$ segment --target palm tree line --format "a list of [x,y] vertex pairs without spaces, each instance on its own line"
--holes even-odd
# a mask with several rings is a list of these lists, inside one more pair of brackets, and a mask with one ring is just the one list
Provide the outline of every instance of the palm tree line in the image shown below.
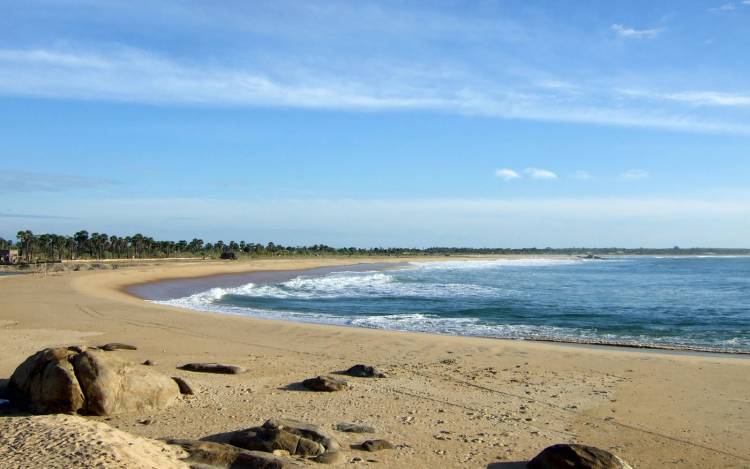
[[83,259],[95,260],[108,259],[134,259],[184,257],[217,258],[223,253],[231,252],[241,256],[254,257],[279,256],[315,256],[328,255],[351,256],[399,256],[520,254],[524,255],[543,254],[647,255],[672,254],[690,255],[703,254],[750,254],[750,249],[694,248],[682,249],[678,247],[659,249],[588,248],[576,247],[559,249],[547,248],[523,248],[517,249],[497,248],[440,247],[422,248],[377,247],[371,248],[360,248],[352,247],[336,248],[323,244],[308,246],[285,246],[271,242],[265,244],[242,241],[217,241],[213,243],[197,238],[190,240],[170,241],[160,240],[138,233],[131,236],[120,236],[82,230],[71,236],[46,233],[38,236],[29,230],[18,231],[16,241],[0,238],[0,249],[18,249],[20,258],[24,262],[44,262]]

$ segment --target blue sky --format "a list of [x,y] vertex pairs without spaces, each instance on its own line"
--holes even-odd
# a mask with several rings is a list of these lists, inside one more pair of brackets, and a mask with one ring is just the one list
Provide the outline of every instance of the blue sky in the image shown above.
[[0,236],[13,237],[18,229],[71,233],[79,229],[119,234],[141,232],[161,238],[241,239],[282,244],[527,246],[750,246],[750,1],[574,2],[531,1],[339,2],[147,2],[143,1],[31,0],[0,3]]

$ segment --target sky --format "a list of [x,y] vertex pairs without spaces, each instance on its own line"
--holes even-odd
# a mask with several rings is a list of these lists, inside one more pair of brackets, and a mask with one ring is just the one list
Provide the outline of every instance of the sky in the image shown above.
[[296,245],[322,243],[338,246],[610,247],[750,247],[750,0],[718,1],[393,1],[267,1],[0,0],[0,237],[13,238],[20,229],[70,234],[81,229],[123,235],[139,232],[161,239],[242,240]]

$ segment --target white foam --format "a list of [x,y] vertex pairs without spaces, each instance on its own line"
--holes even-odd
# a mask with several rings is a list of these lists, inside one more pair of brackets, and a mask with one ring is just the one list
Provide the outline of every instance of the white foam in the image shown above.
[[472,260],[442,261],[424,261],[410,262],[409,264],[419,269],[432,270],[464,270],[489,269],[505,267],[539,267],[548,266],[571,265],[593,261],[588,259],[573,258],[569,259],[533,258],[519,258],[517,259]]

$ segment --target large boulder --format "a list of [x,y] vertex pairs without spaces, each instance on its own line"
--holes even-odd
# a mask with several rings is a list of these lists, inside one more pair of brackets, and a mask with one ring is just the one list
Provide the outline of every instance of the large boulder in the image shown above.
[[77,380],[71,359],[77,355],[76,351],[65,348],[49,348],[38,352],[28,358],[16,368],[9,381],[8,390],[11,400],[28,406],[30,411],[37,414],[62,413],[76,413],[84,408],[85,399]]
[[321,462],[334,461],[333,453],[338,453],[341,449],[340,444],[327,432],[318,426],[289,419],[272,419],[267,421],[261,426],[236,432],[231,436],[230,443],[241,448],[258,451],[271,452],[278,450],[286,451],[291,455],[313,458]]
[[205,465],[212,468],[251,469],[281,469],[301,467],[297,462],[290,459],[281,457],[265,452],[245,450],[232,445],[205,441],[177,439],[179,440],[167,440],[168,444],[180,447],[190,455],[183,460],[189,463]]
[[34,413],[42,414],[55,413],[84,413],[96,415],[110,415],[120,413],[161,409],[170,405],[179,396],[179,387],[172,379],[157,372],[150,368],[137,365],[123,360],[110,353],[99,350],[86,350],[76,347],[66,348],[51,348],[40,351],[25,360],[14,372],[9,383],[9,390],[13,401],[27,406]]
[[568,469],[572,468],[579,469],[632,469],[632,467],[617,456],[607,451],[594,447],[577,444],[558,444],[546,448],[527,464],[527,469]]
[[124,361],[109,353],[93,350],[76,355],[73,360],[73,365],[86,401],[86,412],[96,415],[111,415],[120,413],[149,411],[168,407],[180,395],[179,385],[168,376],[159,373],[150,368]]

